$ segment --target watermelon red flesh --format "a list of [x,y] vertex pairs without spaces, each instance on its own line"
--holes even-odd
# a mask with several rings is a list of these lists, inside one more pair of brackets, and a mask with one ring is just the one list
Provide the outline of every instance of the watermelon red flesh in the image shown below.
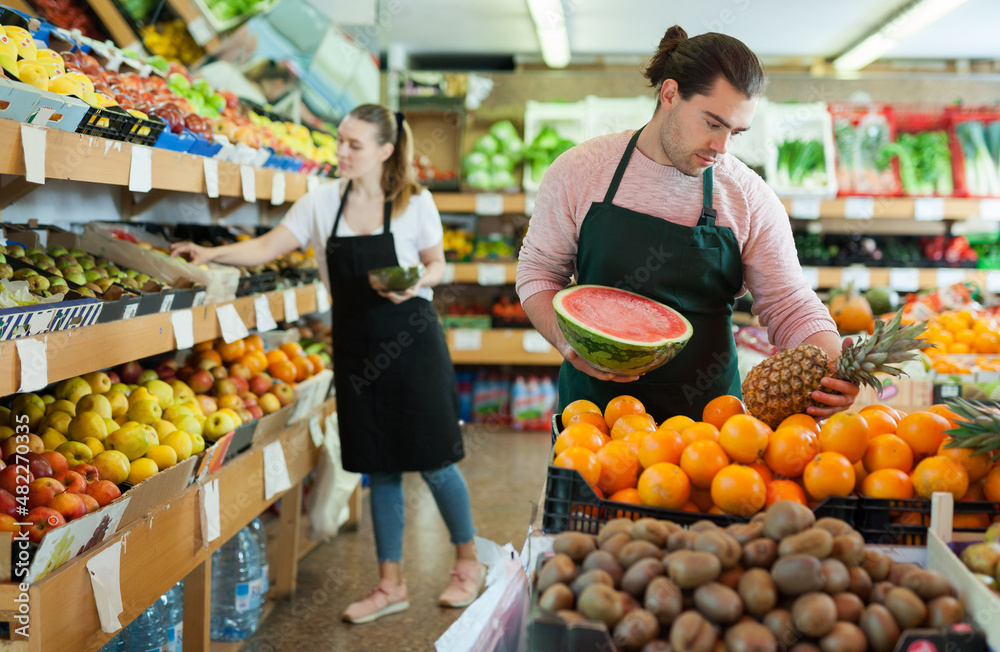
[[680,351],[691,337],[693,327],[681,314],[662,304],[633,293],[609,287],[585,285],[562,290],[554,297],[553,304],[560,329],[572,348],[595,367],[612,373],[628,375],[648,372],[666,363]]

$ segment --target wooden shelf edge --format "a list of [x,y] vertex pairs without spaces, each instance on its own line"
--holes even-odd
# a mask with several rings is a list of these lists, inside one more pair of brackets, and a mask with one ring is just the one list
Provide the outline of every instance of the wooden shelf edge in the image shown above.
[[[919,286],[920,290],[932,289],[940,286],[938,274],[942,272],[946,275],[961,273],[965,281],[977,283],[985,289],[987,280],[987,274],[993,270],[962,268],[899,268],[916,271],[919,278]],[[852,267],[823,267],[803,266],[804,270],[815,269],[818,279],[818,289],[824,289],[842,286],[843,271]],[[891,268],[886,267],[876,268],[866,268],[869,274],[871,287],[891,287]],[[812,274],[807,271],[807,276]]]
[[536,353],[525,351],[523,344],[523,335],[528,329],[481,329],[481,347],[477,350],[455,350],[455,334],[453,329],[448,329],[445,334],[453,364],[472,365],[482,364],[487,365],[509,365],[538,366],[560,365],[564,358],[552,347],[545,353]]
[[505,284],[513,284],[516,280],[516,262],[503,262],[497,263],[481,262],[457,262],[448,264],[453,266],[454,276],[452,283],[459,284],[480,284],[479,275],[479,265],[483,264],[488,265],[503,265],[505,268],[506,279]]

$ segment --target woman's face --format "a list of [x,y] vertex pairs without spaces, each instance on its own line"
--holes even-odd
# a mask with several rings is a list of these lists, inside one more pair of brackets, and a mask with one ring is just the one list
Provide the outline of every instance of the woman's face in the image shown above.
[[349,116],[341,122],[338,130],[337,153],[339,177],[347,179],[360,178],[376,171],[381,175],[381,165],[392,155],[393,147],[390,143],[379,145],[377,138],[377,125]]

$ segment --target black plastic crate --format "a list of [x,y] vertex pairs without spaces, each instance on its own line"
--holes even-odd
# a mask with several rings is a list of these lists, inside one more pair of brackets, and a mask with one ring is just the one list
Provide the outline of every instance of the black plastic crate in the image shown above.
[[317,268],[292,268],[281,271],[281,273],[284,278],[296,285],[302,285],[314,282],[319,278],[319,273]]
[[126,141],[131,131],[138,119],[129,114],[119,107],[102,108],[91,106],[75,132],[81,134],[106,138],[115,140]]
[[131,128],[126,138],[127,142],[147,146],[154,146],[159,137],[166,127],[166,123],[159,118],[151,117],[148,119],[143,119],[135,116],[131,116],[135,122]]
[[[930,523],[931,501],[923,499],[897,500],[860,497],[859,502],[859,514],[856,528],[863,536],[867,542],[873,544],[919,546],[926,545],[928,528]],[[987,526],[993,522],[994,517],[1000,516],[1000,503],[985,501],[954,501],[953,516],[985,514],[988,518]],[[986,528],[975,528],[954,526],[952,531],[959,533],[983,534]],[[901,523],[902,518],[913,522]]]

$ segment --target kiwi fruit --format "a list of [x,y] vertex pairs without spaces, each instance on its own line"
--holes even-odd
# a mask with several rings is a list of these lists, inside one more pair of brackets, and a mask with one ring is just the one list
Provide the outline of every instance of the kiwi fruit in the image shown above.
[[890,652],[894,650],[901,633],[900,627],[892,614],[885,606],[878,604],[869,604],[859,619],[859,625],[868,640],[869,649],[873,652]]
[[667,569],[671,579],[682,589],[692,589],[718,578],[721,573],[721,563],[718,557],[710,553],[698,551],[692,551],[680,557],[671,563]]
[[621,582],[621,590],[635,597],[639,597],[643,595],[649,582],[656,577],[662,576],[665,572],[663,565],[657,558],[646,558],[640,560],[632,565],[625,573]]
[[777,589],[771,576],[764,568],[754,568],[745,571],[738,584],[737,591],[744,603],[746,611],[755,617],[762,617],[777,605]]
[[589,554],[597,549],[596,539],[593,536],[577,532],[563,532],[556,536],[553,542],[553,552],[565,554],[571,558],[574,562],[579,563],[583,561]]
[[589,554],[583,562],[581,566],[581,572],[598,569],[605,571],[612,578],[614,587],[619,587],[623,574],[623,569],[615,556],[608,552],[603,550],[598,550]]
[[965,616],[965,612],[963,604],[958,600],[951,596],[942,596],[927,602],[927,619],[926,626],[932,628],[938,629],[963,620]]
[[613,578],[606,572],[599,569],[588,570],[577,575],[570,585],[570,589],[575,596],[580,596],[585,589],[593,584],[603,584],[615,589]]
[[658,560],[662,559],[663,553],[661,549],[655,545],[647,541],[641,540],[639,541],[633,540],[623,546],[619,552],[618,557],[618,561],[624,569],[628,569],[637,562],[642,559],[651,558]]
[[597,542],[599,547],[602,547],[604,542],[609,538],[617,534],[622,533],[628,534],[630,538],[634,525],[633,521],[629,519],[620,518],[622,519],[613,519],[607,522],[601,529],[599,533]]
[[[869,574],[859,567],[848,568],[850,580],[849,591],[857,596],[867,603],[871,601],[870,598],[873,593],[873,582]],[[888,582],[884,583],[892,587]]]
[[606,551],[618,559],[620,553],[624,546],[632,542],[631,533],[619,532],[611,536],[599,545],[600,550]]
[[696,611],[685,611],[677,617],[670,630],[669,640],[674,652],[714,652],[717,635],[717,632],[711,623]]
[[557,583],[548,587],[544,592],[539,599],[539,605],[542,609],[546,609],[554,611],[567,610],[574,608],[575,598],[573,591],[569,587],[562,583]]
[[737,540],[742,547],[749,542],[759,538],[763,536],[763,522],[758,522],[754,523],[739,523],[728,526],[724,531]]
[[793,621],[797,630],[807,636],[821,638],[832,630],[837,621],[837,612],[836,605],[832,597],[824,593],[813,592],[805,594],[796,599],[791,610]]
[[546,561],[539,571],[537,579],[537,589],[540,593],[544,593],[547,588],[556,583],[570,584],[576,576],[576,565],[566,554],[558,554]]
[[927,608],[924,602],[912,590],[901,587],[896,587],[889,591],[885,598],[885,607],[892,613],[902,630],[920,626],[927,619]]
[[756,567],[768,569],[772,566],[778,555],[777,551],[778,545],[775,541],[769,538],[760,538],[749,542],[744,545],[741,562],[744,567]]
[[763,535],[779,542],[787,536],[796,534],[812,527],[816,521],[814,513],[808,508],[793,501],[780,501],[775,503],[767,510],[763,519]]
[[723,570],[731,569],[738,564],[742,556],[743,549],[735,538],[721,530],[716,529],[699,533],[694,542],[694,550],[699,551],[709,552],[717,556],[720,560]]
[[637,609],[624,615],[613,628],[613,641],[620,647],[630,649],[640,648],[658,636],[660,632],[660,624],[655,616],[646,610]]
[[778,644],[772,632],[766,626],[754,621],[739,622],[727,630],[725,636],[725,648],[727,652],[777,652]]
[[824,559],[821,564],[826,581],[823,591],[831,595],[847,591],[850,587],[851,580],[849,570],[840,560],[832,559]]
[[671,552],[678,550],[685,549],[692,550],[694,547],[694,542],[698,535],[697,533],[689,530],[678,530],[669,534],[667,541],[667,550]]
[[641,540],[650,542],[659,548],[663,548],[670,533],[678,529],[676,525],[671,523],[650,518],[644,518],[635,522],[632,531],[633,540]]
[[679,587],[668,578],[660,576],[652,579],[646,587],[644,599],[644,608],[655,616],[660,624],[665,627],[670,625],[683,609],[684,597]]
[[789,596],[796,596],[807,593],[822,591],[826,584],[826,577],[823,572],[820,559],[807,555],[791,555],[777,559],[771,569],[771,576],[780,592]]
[[865,543],[863,538],[858,532],[852,532],[834,537],[830,557],[837,559],[843,563],[848,567],[853,567],[860,566],[864,555]]
[[857,595],[847,592],[843,592],[832,595],[837,611],[837,621],[858,622],[865,608],[865,604]]
[[577,601],[577,609],[581,615],[589,619],[603,622],[611,629],[623,615],[624,610],[622,602],[617,592],[612,587],[602,584],[591,584],[582,592]]
[[805,554],[824,559],[830,555],[833,548],[834,537],[824,529],[812,528],[800,533],[788,536],[782,539],[778,547],[778,556],[783,557],[795,554]]
[[819,646],[822,652],[855,652],[866,649],[867,641],[865,633],[855,624],[848,622],[836,622],[828,634],[822,637],[819,642]]
[[712,582],[699,586],[694,592],[693,597],[695,608],[714,623],[728,625],[736,622],[743,613],[743,601],[737,592],[717,582]]
[[899,586],[909,589],[926,602],[944,596],[949,596],[953,592],[951,584],[944,574],[938,571],[921,569],[907,573],[901,578]]

